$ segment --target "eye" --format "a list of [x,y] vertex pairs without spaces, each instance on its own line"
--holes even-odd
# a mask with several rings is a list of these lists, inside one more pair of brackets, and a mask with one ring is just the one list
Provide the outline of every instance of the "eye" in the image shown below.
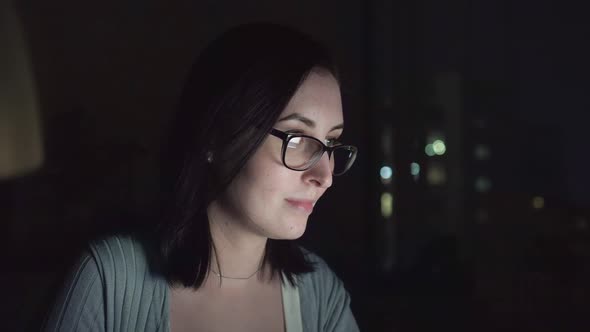
[[340,143],[342,142],[338,141],[338,138],[327,138],[325,142],[326,145],[329,146],[334,146],[342,144]]

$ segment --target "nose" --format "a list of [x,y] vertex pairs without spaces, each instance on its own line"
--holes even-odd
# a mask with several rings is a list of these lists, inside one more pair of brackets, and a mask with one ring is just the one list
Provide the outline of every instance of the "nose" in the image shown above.
[[332,184],[332,162],[328,156],[329,155],[325,152],[317,163],[312,167],[304,172],[304,178],[306,182],[310,182],[315,185],[325,189],[329,188]]

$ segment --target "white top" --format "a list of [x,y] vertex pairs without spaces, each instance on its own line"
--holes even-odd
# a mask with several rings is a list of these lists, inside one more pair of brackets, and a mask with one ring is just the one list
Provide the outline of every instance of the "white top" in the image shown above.
[[301,312],[300,303],[299,290],[297,286],[292,286],[285,278],[284,280],[286,281],[282,283],[282,296],[284,316],[285,322],[286,332],[303,332]]

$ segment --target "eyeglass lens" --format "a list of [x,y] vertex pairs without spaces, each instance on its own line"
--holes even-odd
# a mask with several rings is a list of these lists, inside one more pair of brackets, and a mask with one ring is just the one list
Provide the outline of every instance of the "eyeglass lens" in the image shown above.
[[[288,167],[299,170],[305,170],[317,161],[323,154],[323,147],[319,141],[305,137],[293,137],[288,141],[285,153],[285,163]],[[333,173],[338,175],[346,171],[350,164],[353,156],[353,152],[343,147],[334,150],[330,159],[330,165]]]

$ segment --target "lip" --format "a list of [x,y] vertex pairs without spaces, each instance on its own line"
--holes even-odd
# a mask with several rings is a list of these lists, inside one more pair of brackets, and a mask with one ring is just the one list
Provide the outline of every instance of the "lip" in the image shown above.
[[293,207],[309,214],[313,211],[313,208],[315,204],[315,201],[311,200],[293,199],[286,199],[286,201]]

